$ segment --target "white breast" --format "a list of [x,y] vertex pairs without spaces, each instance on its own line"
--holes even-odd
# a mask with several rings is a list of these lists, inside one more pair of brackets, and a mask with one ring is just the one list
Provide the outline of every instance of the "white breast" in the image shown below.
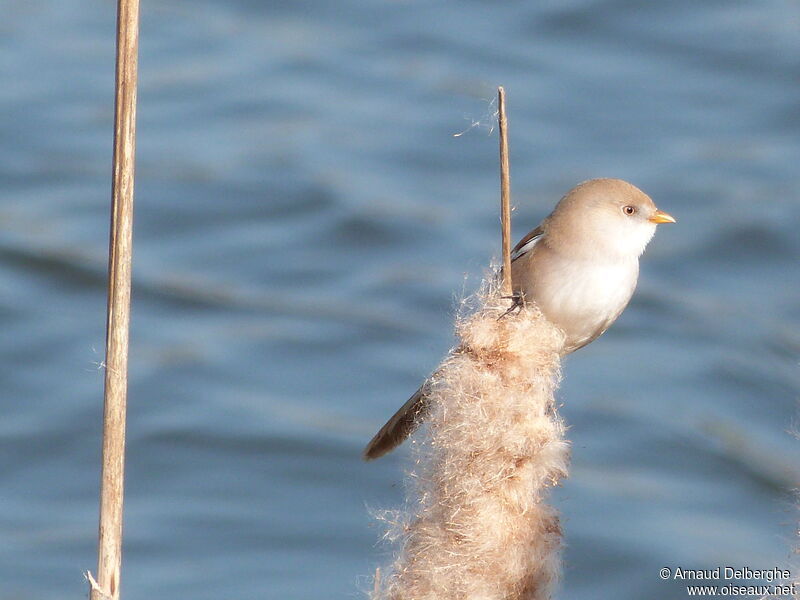
[[634,291],[638,276],[638,259],[620,260],[604,263],[593,261],[565,259],[550,253],[546,269],[535,268],[532,296],[547,318],[563,329],[567,336],[566,351],[570,352],[590,342],[604,332],[625,308]]

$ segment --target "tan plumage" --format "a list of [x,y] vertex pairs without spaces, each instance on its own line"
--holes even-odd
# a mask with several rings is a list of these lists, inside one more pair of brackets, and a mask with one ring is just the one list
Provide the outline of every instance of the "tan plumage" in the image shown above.
[[[561,354],[568,354],[586,345],[601,335],[619,316],[627,305],[636,287],[639,266],[638,260],[655,231],[657,223],[676,222],[672,217],[658,210],[650,198],[635,186],[618,179],[594,179],[576,186],[562,198],[553,211],[540,225],[522,238],[512,252],[512,281],[515,292],[525,301],[534,301],[546,318],[564,331],[566,340]],[[363,457],[367,460],[378,458],[402,443],[426,417],[427,380],[380,430],[365,448]]]

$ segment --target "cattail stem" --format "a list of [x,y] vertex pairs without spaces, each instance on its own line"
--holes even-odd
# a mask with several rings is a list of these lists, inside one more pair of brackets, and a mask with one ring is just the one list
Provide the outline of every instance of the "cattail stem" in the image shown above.
[[503,273],[501,289],[502,296],[512,296],[511,263],[511,227],[510,194],[510,172],[507,127],[507,122],[505,106],[505,90],[501,85],[498,89],[498,111],[499,133],[500,168],[501,210]]
[[90,600],[119,599],[122,532],[124,465],[131,275],[135,142],[139,0],[118,0],[114,138],[109,265],[104,402],[104,415],[97,579],[91,578]]
[[387,537],[400,542],[393,568],[383,580],[376,572],[371,600],[459,600],[470,597],[486,600],[549,600],[560,572],[561,531],[557,511],[546,503],[548,490],[568,474],[569,445],[564,436],[564,425],[557,413],[554,393],[560,377],[560,358],[564,342],[563,332],[547,321],[533,303],[518,312],[508,311],[506,300],[512,293],[510,245],[510,196],[507,130],[504,88],[498,88],[499,106],[503,258],[502,283],[493,276],[477,297],[478,310],[455,321],[458,343],[427,383],[425,393],[427,427],[420,436],[411,481],[408,510],[385,513],[390,526]]
[[550,600],[560,569],[561,533],[557,511],[547,503],[549,489],[568,473],[569,445],[564,438],[564,426],[556,411],[554,392],[558,381],[563,333],[547,321],[532,304],[515,313],[508,313],[505,300],[493,289],[478,297],[479,310],[457,322],[458,346],[438,369],[428,396],[427,427],[414,445],[417,453],[410,479],[408,511],[385,514],[391,525],[388,537],[400,542],[393,568],[373,591],[371,600]]

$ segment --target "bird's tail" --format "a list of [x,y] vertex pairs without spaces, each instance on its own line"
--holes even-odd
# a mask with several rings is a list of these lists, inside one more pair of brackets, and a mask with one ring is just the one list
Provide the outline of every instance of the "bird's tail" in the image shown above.
[[418,426],[425,419],[428,409],[429,382],[427,380],[387,422],[375,435],[366,447],[363,453],[363,458],[368,461],[378,458],[386,454],[402,443]]

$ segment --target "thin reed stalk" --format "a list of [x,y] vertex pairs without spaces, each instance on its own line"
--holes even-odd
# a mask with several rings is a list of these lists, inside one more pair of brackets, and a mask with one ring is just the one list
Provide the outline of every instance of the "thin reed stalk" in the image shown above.
[[502,258],[503,262],[501,292],[505,296],[512,296],[511,266],[511,221],[510,198],[510,164],[508,144],[507,122],[505,102],[505,90],[501,85],[498,90],[499,151],[500,157],[501,219],[502,241]]
[[104,402],[104,414],[97,575],[96,579],[89,574],[91,600],[119,599],[122,540],[125,439],[130,306],[135,143],[137,80],[139,0],[119,0],[117,18],[117,44],[115,90],[115,111],[109,263]]

